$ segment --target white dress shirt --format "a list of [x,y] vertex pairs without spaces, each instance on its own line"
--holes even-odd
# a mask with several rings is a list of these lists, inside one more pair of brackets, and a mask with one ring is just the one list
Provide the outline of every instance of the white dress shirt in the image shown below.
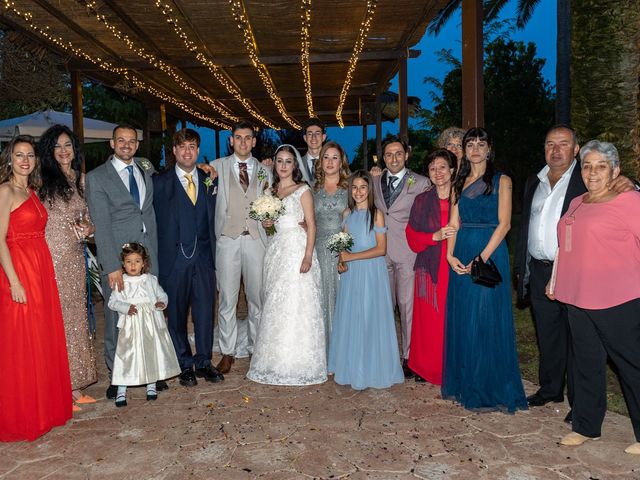
[[187,191],[188,182],[184,174],[189,174],[192,176],[192,180],[195,186],[196,196],[197,200],[198,193],[199,181],[197,171],[197,167],[194,167],[191,172],[186,172],[183,170],[176,164],[175,167],[175,172],[179,180],[186,192]]
[[400,183],[407,172],[407,168],[405,167],[399,172],[395,174],[393,174],[389,171],[387,169],[387,175],[386,179],[387,185],[388,187],[389,177],[394,176],[398,179],[393,182],[393,187],[396,188]]
[[130,165],[133,165],[133,174],[139,191],[140,203],[139,207],[142,208],[146,193],[146,188],[144,179],[139,167],[134,163],[136,162],[132,160],[131,164],[127,164],[120,159],[115,155],[112,156],[112,164],[123,182],[127,190],[129,191],[129,172],[126,168]]
[[540,182],[533,196],[529,226],[528,245],[529,254],[535,259],[553,261],[558,247],[557,227],[571,176],[577,162],[574,160],[571,166],[560,178],[552,189],[548,177],[549,167],[545,166],[538,174]]
[[239,173],[239,167],[238,162],[245,163],[247,164],[247,169],[249,184],[251,183],[253,174],[253,170],[254,164],[250,161],[251,157],[245,160],[241,160],[233,153],[233,171],[236,179],[240,184]]

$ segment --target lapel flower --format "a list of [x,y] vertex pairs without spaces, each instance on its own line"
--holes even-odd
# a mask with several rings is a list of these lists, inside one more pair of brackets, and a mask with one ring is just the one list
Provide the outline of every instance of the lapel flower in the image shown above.
[[258,170],[257,177],[260,182],[264,182],[267,178],[267,175],[265,171],[261,166]]
[[146,159],[142,158],[143,159],[138,159],[139,163],[143,168],[144,170],[148,172],[152,172],[154,168],[150,161]]
[[407,183],[408,187],[409,187],[413,186],[416,182],[416,181],[415,177],[411,174],[410,174],[407,179]]
[[[204,180],[204,182],[203,182],[206,188],[206,192],[209,193],[209,188],[213,186],[213,182],[210,177],[207,176]],[[217,193],[214,190],[213,194]]]

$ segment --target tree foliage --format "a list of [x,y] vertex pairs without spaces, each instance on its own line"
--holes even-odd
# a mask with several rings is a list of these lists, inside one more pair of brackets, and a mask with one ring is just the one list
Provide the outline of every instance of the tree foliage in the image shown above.
[[[554,101],[550,85],[542,76],[542,69],[546,60],[536,57],[536,45],[512,40],[504,36],[498,36],[485,46],[484,78],[485,126],[494,139],[494,149],[498,166],[513,177],[515,189],[520,193],[527,176],[541,167],[544,161],[542,148],[546,130],[554,123]],[[451,56],[450,51],[441,52],[441,60],[453,67],[442,82],[429,77],[424,81],[433,88],[434,107],[423,111],[423,126],[433,139],[447,127],[462,124],[462,76],[460,63]],[[513,199],[519,198],[517,193]]]
[[0,118],[8,118],[25,115],[41,110],[52,109],[63,110],[70,105],[69,76],[65,72],[63,59],[43,47],[34,44],[13,32],[0,30],[0,100]]

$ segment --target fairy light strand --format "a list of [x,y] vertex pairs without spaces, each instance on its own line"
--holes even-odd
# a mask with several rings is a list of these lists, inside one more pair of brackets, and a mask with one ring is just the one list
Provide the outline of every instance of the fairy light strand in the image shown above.
[[237,122],[239,118],[231,113],[228,109],[210,97],[201,93],[193,87],[178,73],[174,67],[159,59],[153,54],[147,52],[144,48],[136,46],[129,36],[125,34],[107,20],[106,15],[100,14],[97,9],[97,2],[94,0],[79,0],[95,18],[100,23],[117,39],[124,43],[127,48],[146,61],[152,66],[160,70],[170,77],[173,81],[190,94],[207,104],[217,112],[232,122]]
[[33,19],[33,14],[25,10],[19,10],[11,0],[3,0],[4,10],[10,12],[25,22],[30,29],[50,43],[76,57],[89,62],[106,71],[120,76],[140,90],[143,90],[161,100],[172,104],[194,117],[224,129],[230,129],[229,125],[223,122],[203,114],[185,104],[185,103],[147,83],[142,80],[128,69],[121,67],[116,67],[111,63],[98,57],[95,58],[78,47],[74,46],[72,42],[51,34],[49,26],[39,27]]
[[226,89],[229,94],[245,108],[249,114],[267,127],[276,130],[280,128],[266,118],[254,109],[246,98],[243,97],[241,93],[225,76],[219,67],[205,55],[199,51],[196,43],[192,41],[180,25],[178,17],[174,16],[172,7],[160,0],[156,0],[155,5],[162,13],[165,17],[165,21],[172,27],[176,36],[182,40],[187,50],[194,54],[196,59],[209,70],[222,87]]
[[309,54],[310,46],[311,9],[312,0],[302,0],[301,5],[301,63],[304,85],[308,114],[310,118],[317,117],[314,111],[311,85],[310,64],[310,58]]
[[256,69],[261,80],[268,94],[274,103],[281,116],[295,129],[300,129],[301,127],[294,119],[289,116],[285,108],[281,99],[277,93],[275,86],[266,66],[260,60],[257,51],[257,45],[250,22],[247,18],[242,0],[229,0],[233,16],[237,24],[239,30],[242,32],[244,44],[252,64]]
[[376,8],[377,0],[368,0],[366,10],[365,16],[360,26],[357,39],[349,61],[349,65],[346,77],[339,98],[338,106],[336,112],[336,118],[340,127],[344,129],[344,123],[342,117],[342,113],[347,96],[360,55],[364,47],[365,42],[372,23]]

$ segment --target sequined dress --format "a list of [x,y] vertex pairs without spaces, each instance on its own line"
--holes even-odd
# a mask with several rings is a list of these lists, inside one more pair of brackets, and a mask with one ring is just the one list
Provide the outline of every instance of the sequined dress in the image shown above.
[[339,275],[337,271],[337,256],[326,248],[326,243],[330,236],[342,230],[342,214],[347,207],[347,193],[345,189],[340,188],[332,195],[322,188],[314,193],[314,205],[317,229],[316,234],[315,248],[320,267],[321,275],[322,305],[325,327],[325,335],[327,339],[327,350],[331,331],[339,279]]
[[75,191],[67,204],[62,198],[56,198],[52,205],[47,199],[44,203],[47,209],[49,217],[45,232],[45,237],[50,249],[54,266],[63,315],[72,386],[73,390],[79,390],[97,381],[96,361],[93,343],[89,330],[87,316],[85,273],[85,263],[82,244],[75,235],[72,225],[82,212],[87,212],[86,201]]
[[9,282],[4,270],[0,266],[0,331],[2,342],[0,349],[0,368],[3,383],[0,389],[0,441],[34,440],[56,426],[63,425],[72,415],[72,398],[62,316],[51,258],[44,236],[47,212],[32,191],[29,198],[10,213],[6,240],[14,269],[26,293],[27,303],[21,304],[12,300]]

